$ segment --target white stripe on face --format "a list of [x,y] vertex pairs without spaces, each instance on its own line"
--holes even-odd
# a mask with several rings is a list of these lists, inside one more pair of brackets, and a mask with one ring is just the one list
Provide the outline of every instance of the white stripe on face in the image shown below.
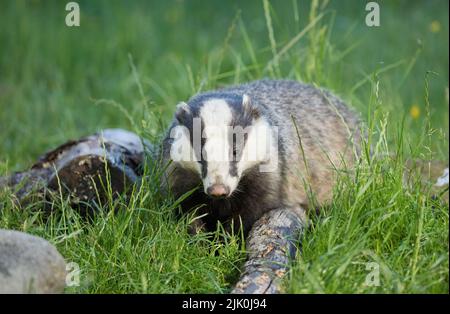
[[245,146],[241,149],[243,149],[241,158],[238,162],[237,168],[239,178],[244,171],[258,164],[268,162],[276,152],[276,148],[274,145],[275,141],[274,141],[272,129],[266,120],[262,119],[257,119],[252,125],[246,128],[247,136],[247,140]]
[[201,169],[199,164],[196,160],[195,154],[192,146],[190,141],[190,137],[189,130],[184,126],[180,125],[171,129],[170,133],[170,137],[173,138],[173,142],[171,146],[170,153],[171,159],[175,162],[179,163],[183,168],[192,170],[197,173],[201,177]]
[[203,136],[205,140],[202,153],[204,158],[207,162],[207,173],[203,183],[205,190],[213,184],[223,184],[228,186],[232,192],[237,186],[238,182],[238,178],[230,176],[230,144],[228,135],[232,119],[232,112],[227,102],[222,99],[211,99],[204,103],[200,111],[200,116],[204,124]]
[[229,148],[228,130],[232,120],[232,112],[226,101],[219,99],[211,99],[213,100],[206,101],[200,111],[200,116],[204,124],[203,136],[206,140],[203,149],[205,154],[202,156],[209,162],[220,162],[229,161],[228,154],[230,146]]

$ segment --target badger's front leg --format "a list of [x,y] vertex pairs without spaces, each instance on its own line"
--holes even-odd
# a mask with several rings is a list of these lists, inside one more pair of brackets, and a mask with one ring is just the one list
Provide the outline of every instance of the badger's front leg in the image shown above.
[[202,218],[196,218],[188,224],[188,233],[191,235],[195,235],[205,230],[205,224]]

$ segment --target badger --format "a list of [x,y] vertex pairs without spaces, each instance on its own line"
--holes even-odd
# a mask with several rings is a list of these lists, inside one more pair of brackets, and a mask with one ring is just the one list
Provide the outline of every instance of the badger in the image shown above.
[[189,101],[178,103],[173,119],[162,143],[162,154],[165,165],[165,185],[176,198],[183,198],[180,203],[181,213],[195,212],[198,219],[194,219],[191,231],[205,230],[210,231],[216,230],[219,221],[229,233],[242,229],[246,235],[256,220],[268,211],[279,208],[289,208],[305,221],[309,210],[317,210],[330,202],[338,171],[349,168],[354,164],[359,151],[361,137],[359,117],[331,92],[310,85],[290,80],[274,80],[264,79],[195,95]]

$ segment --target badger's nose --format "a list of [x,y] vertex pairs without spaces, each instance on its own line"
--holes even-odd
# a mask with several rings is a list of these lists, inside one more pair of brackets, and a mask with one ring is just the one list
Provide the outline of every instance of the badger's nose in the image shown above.
[[208,195],[216,198],[220,198],[228,196],[230,189],[226,186],[222,184],[213,184],[213,185],[207,188],[207,193]]

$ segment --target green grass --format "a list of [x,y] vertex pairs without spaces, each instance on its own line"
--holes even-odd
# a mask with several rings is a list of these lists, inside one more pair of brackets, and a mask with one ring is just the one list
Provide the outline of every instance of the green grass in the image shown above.
[[[155,141],[171,117],[176,103],[198,92],[229,84],[267,77],[292,78],[329,88],[360,112],[369,127],[376,157],[364,156],[354,176],[342,175],[336,188],[333,204],[312,218],[312,224],[302,237],[302,250],[285,282],[287,291],[295,293],[432,293],[449,293],[448,206],[432,199],[430,187],[420,181],[419,174],[414,174],[411,186],[405,187],[402,182],[405,160],[414,158],[448,160],[448,1],[381,1],[381,28],[365,27],[364,2],[350,1],[271,1],[181,1],[150,3],[146,1],[80,1],[81,25],[78,29],[65,27],[65,1],[10,1],[0,2],[0,175],[26,168],[42,153],[65,141],[111,127],[130,129]],[[204,233],[190,238],[185,231],[190,217],[178,221],[174,216],[175,200],[161,199],[157,187],[157,169],[147,169],[144,184],[134,192],[130,200],[116,199],[117,215],[110,211],[114,204],[103,204],[103,212],[89,223],[79,218],[63,198],[53,204],[57,213],[46,220],[40,210],[43,204],[35,203],[23,208],[16,207],[7,193],[0,194],[0,227],[21,230],[42,236],[54,243],[67,260],[78,263],[81,269],[81,286],[68,288],[67,292],[227,292],[237,277],[245,255],[236,236],[225,236],[225,242],[208,239]],[[372,261],[380,266],[380,286],[366,286],[365,280],[370,271],[365,268]],[[420,110],[419,116],[410,115],[412,105]]]

